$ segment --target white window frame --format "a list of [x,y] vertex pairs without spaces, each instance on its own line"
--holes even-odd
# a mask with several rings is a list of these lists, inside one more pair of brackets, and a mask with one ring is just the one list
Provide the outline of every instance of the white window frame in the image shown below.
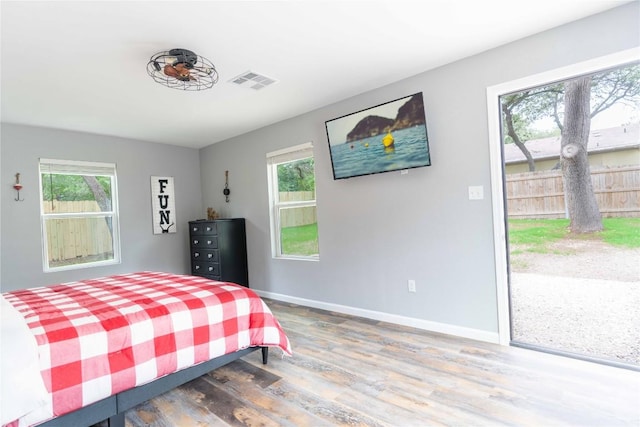
[[[278,177],[277,166],[281,164],[314,157],[313,150],[313,142],[309,142],[273,152],[265,154],[267,158],[268,178],[269,200],[270,224],[272,257],[278,259],[287,259],[319,261],[319,253],[311,256],[282,254],[281,235],[280,223],[281,224],[280,212],[282,208],[315,207],[317,210],[317,204],[316,199],[305,201],[292,201],[282,202],[279,200]],[[315,176],[315,166],[314,168],[314,178]]]
[[[39,184],[41,225],[43,272],[53,272],[119,264],[121,260],[117,184],[116,164],[110,163],[48,159],[40,158],[39,163]],[[52,219],[77,218],[106,217],[112,218],[112,235],[113,259],[74,264],[65,266],[53,267],[49,266],[48,242],[46,221]],[[64,175],[111,176],[111,211],[58,213],[44,213],[44,200],[42,176],[51,172]]]

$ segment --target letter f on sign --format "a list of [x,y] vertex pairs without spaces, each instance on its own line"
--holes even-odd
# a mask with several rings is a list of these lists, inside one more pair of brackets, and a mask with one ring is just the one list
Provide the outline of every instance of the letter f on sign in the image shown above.
[[168,180],[166,179],[162,179],[158,180],[158,181],[160,189],[160,193],[164,193],[165,191],[166,185],[168,184]]

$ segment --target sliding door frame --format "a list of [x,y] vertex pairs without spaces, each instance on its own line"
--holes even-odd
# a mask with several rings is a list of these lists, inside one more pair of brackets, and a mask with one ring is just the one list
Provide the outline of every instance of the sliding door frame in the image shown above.
[[567,79],[584,74],[591,73],[629,63],[640,59],[640,47],[638,47],[556,69],[488,87],[487,94],[488,128],[490,156],[494,241],[494,249],[496,276],[496,290],[498,314],[498,325],[499,341],[501,345],[510,345],[511,341],[509,281],[509,267],[507,247],[506,210],[507,209],[504,191],[505,172],[502,151],[500,96],[511,93]]

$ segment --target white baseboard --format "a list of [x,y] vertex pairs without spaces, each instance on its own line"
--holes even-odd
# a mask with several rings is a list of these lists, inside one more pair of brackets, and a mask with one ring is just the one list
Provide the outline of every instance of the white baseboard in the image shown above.
[[253,289],[259,296],[280,301],[287,302],[309,307],[351,315],[386,322],[444,334],[486,342],[500,344],[499,333],[469,328],[397,315],[342,305],[312,300],[280,294]]

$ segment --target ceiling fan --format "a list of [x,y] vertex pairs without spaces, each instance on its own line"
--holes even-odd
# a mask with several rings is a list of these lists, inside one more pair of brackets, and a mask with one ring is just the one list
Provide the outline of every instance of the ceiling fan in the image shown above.
[[216,68],[209,60],[186,49],[171,49],[171,50],[159,52],[152,56],[147,65],[147,72],[156,82],[171,88],[185,90],[197,91],[211,88],[218,80],[218,74]]

